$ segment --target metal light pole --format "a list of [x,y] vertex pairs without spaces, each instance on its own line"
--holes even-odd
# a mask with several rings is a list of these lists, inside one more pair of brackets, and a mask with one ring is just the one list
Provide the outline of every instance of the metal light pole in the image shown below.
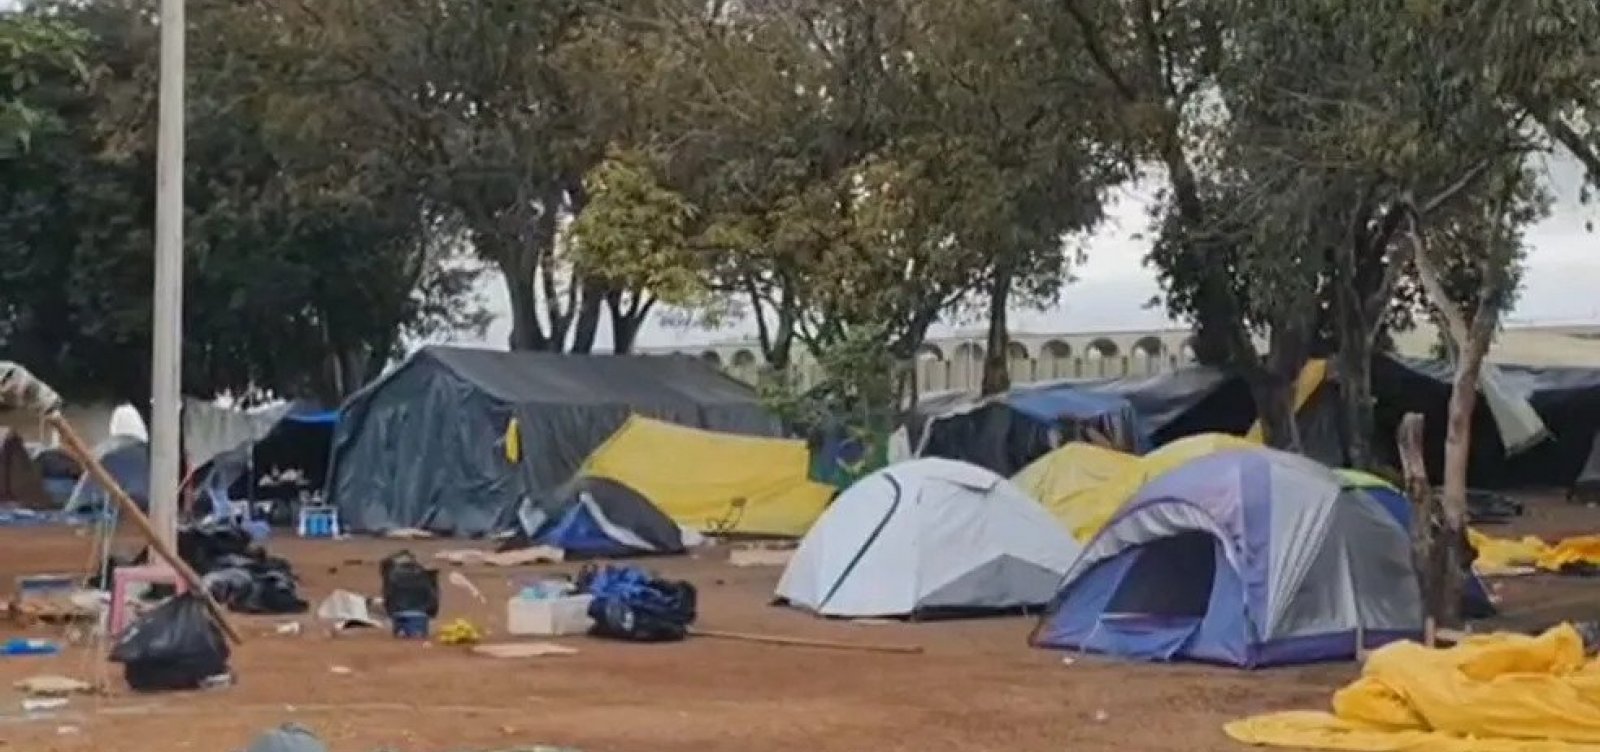
[[152,523],[158,536],[169,546],[175,546],[179,493],[183,283],[183,225],[185,29],[185,0],[160,0],[160,29],[156,231],[152,359],[151,454],[150,498]]

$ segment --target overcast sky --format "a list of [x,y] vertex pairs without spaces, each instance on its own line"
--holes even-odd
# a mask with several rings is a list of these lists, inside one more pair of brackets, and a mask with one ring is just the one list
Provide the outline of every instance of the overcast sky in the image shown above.
[[[1162,311],[1144,307],[1159,290],[1153,274],[1141,264],[1149,243],[1138,238],[1148,231],[1148,208],[1155,189],[1137,185],[1118,191],[1107,221],[1087,242],[1087,261],[1076,270],[1077,281],[1065,288],[1058,304],[1048,311],[1019,311],[1013,314],[1012,331],[1053,332],[1086,332],[1158,328],[1175,325]],[[1520,299],[1512,323],[1600,323],[1600,257],[1594,253],[1600,237],[1587,231],[1584,224],[1591,219],[1600,220],[1600,209],[1580,205],[1581,166],[1564,160],[1548,165],[1546,175],[1557,200],[1551,217],[1531,230],[1528,239],[1531,246]],[[641,336],[641,346],[685,346],[752,335],[753,327],[740,326],[717,332],[668,328],[652,320]],[[484,293],[497,317],[484,339],[474,344],[504,348],[510,326],[505,314],[509,307],[503,282],[497,275],[485,285]],[[946,321],[933,332],[934,336],[981,325],[982,321]],[[609,344],[609,332],[602,332],[602,342]]]

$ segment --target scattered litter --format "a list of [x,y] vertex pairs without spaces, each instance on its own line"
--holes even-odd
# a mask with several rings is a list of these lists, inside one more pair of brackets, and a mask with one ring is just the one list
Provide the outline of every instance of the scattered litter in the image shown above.
[[302,630],[302,626],[300,622],[296,621],[292,621],[277,625],[274,630],[275,634],[283,636],[292,636],[301,634]]
[[319,620],[333,622],[336,629],[341,630],[364,627],[376,628],[382,625],[371,616],[367,597],[345,590],[336,590],[320,603],[315,614]]
[[420,540],[431,539],[436,536],[429,531],[413,528],[397,528],[384,533],[383,537],[388,539],[405,540]]
[[574,655],[578,653],[577,649],[547,642],[535,642],[531,643],[509,643],[477,645],[472,648],[472,653],[500,659],[515,659]]
[[1075,665],[1076,659],[1070,656],[1062,657],[1061,664],[1068,666]]
[[448,624],[440,630],[438,642],[445,645],[471,645],[482,641],[482,635],[478,628],[467,620],[458,618]]
[[80,727],[72,725],[65,725],[61,726],[58,726],[56,730],[57,735],[64,736],[79,734],[81,730]]
[[297,724],[290,723],[257,737],[244,752],[328,752],[327,748],[316,735],[309,730]]
[[1109,718],[1109,713],[1102,709],[1097,709],[1094,715],[1094,720],[1097,722],[1106,722]]
[[43,639],[13,638],[0,645],[0,656],[44,656],[55,655],[60,652],[59,646],[52,641]]
[[466,591],[473,597],[481,603],[487,603],[487,599],[480,589],[463,574],[457,571],[449,572],[447,580],[450,584]]
[[231,687],[234,683],[234,676],[229,672],[224,672],[207,677],[199,682],[199,688],[203,690],[209,690],[220,689]]
[[24,699],[21,704],[23,710],[30,713],[45,712],[62,709],[69,705],[69,700],[64,697],[36,697]]
[[474,549],[458,549],[439,552],[434,558],[457,566],[485,566],[510,567],[549,563],[562,563],[565,559],[565,552],[561,549],[544,546],[536,546],[528,548],[501,552],[491,552]]
[[17,681],[12,685],[15,689],[31,697],[63,697],[73,694],[86,694],[92,691],[92,686],[86,682],[68,677],[56,675],[39,675]]
[[895,620],[871,617],[864,617],[849,620],[851,624],[869,626],[882,626],[896,624]]
[[351,675],[355,673],[353,669],[349,667],[340,665],[330,666],[330,673],[344,676]]
[[771,566],[773,567],[786,566],[795,553],[794,549],[781,549],[766,547],[744,547],[734,549],[730,552],[729,563],[734,566],[741,567]]

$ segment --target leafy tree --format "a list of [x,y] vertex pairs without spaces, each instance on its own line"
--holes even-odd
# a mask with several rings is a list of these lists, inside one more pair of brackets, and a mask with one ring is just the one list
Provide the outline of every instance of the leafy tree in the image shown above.
[[[336,402],[399,353],[405,338],[483,323],[468,294],[477,270],[453,260],[451,228],[431,219],[414,195],[362,182],[360,173],[333,170],[341,144],[300,139],[274,105],[283,99],[288,79],[275,78],[253,17],[242,9],[207,6],[194,19],[213,32],[192,41],[188,139],[185,346],[185,389],[193,394],[266,390]],[[147,403],[152,241],[156,31],[148,3],[103,1],[54,11],[87,31],[90,81],[84,85],[65,75],[46,81],[66,127],[37,142],[24,167],[0,174],[0,281],[8,292],[0,347],[76,395]]]
[[45,78],[65,73],[82,79],[87,76],[83,55],[86,39],[83,30],[60,20],[18,10],[0,10],[0,160],[12,159],[28,149],[36,133],[61,127],[60,117],[46,105],[34,99]]

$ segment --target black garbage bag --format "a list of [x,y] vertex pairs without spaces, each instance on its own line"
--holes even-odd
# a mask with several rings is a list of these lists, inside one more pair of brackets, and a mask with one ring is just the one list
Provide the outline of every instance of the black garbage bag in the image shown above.
[[123,664],[126,679],[131,688],[137,691],[185,690],[199,688],[207,678],[227,673],[230,652],[222,631],[211,619],[202,600],[191,594],[184,594],[170,600],[135,621],[117,639],[111,653],[111,660]]
[[697,616],[697,591],[689,582],[664,580],[635,566],[607,566],[601,569],[586,567],[578,576],[578,589],[593,596],[587,613],[595,623],[589,632],[595,636],[641,642],[664,642],[684,639]]
[[383,559],[380,563],[384,611],[391,615],[404,612],[421,612],[432,618],[437,617],[439,608],[438,570],[426,568],[410,551],[402,551]]

